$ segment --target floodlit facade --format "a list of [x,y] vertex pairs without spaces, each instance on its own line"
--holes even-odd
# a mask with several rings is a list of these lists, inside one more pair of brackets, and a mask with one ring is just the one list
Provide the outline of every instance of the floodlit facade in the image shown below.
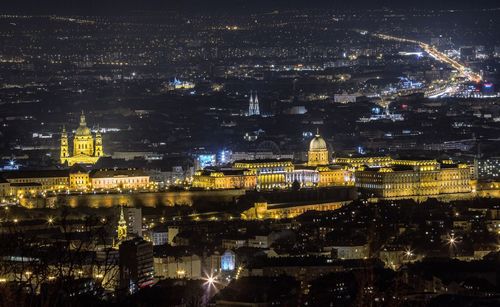
[[41,170],[39,171],[10,171],[1,173],[0,176],[6,181],[5,186],[2,190],[6,194],[2,196],[11,196],[18,197],[22,195],[35,195],[47,191],[54,191],[67,189],[69,181],[69,172],[66,170]]
[[310,141],[308,156],[308,162],[304,164],[294,164],[292,159],[268,159],[238,160],[234,162],[231,169],[223,169],[219,170],[207,169],[198,171],[193,178],[193,187],[209,189],[229,189],[233,188],[270,190],[271,189],[280,189],[291,188],[295,181],[302,187],[352,186],[354,183],[353,173],[346,165],[334,165],[330,164],[329,152],[325,140],[318,134]]
[[443,194],[466,193],[472,192],[472,188],[470,168],[467,164],[454,164],[449,161],[438,162],[435,160],[394,160],[390,165],[382,166],[361,166],[355,171],[356,186],[362,191],[373,197],[391,198],[417,196],[430,196]]
[[192,186],[196,188],[213,189],[232,189],[236,188],[241,189],[251,189],[255,188],[257,179],[255,171],[239,169],[206,169],[204,170],[197,171],[193,177],[193,182]]
[[315,203],[293,204],[269,204],[266,202],[260,202],[254,203],[254,206],[244,211],[241,215],[242,219],[249,220],[274,219],[294,218],[308,211],[314,210],[315,211],[329,211],[336,210],[349,203],[351,201],[339,201],[337,202]]
[[69,184],[70,189],[75,190],[83,190],[83,191],[87,190],[91,188],[90,176],[88,171],[82,168],[78,165],[76,165],[70,169],[69,180],[70,186]]
[[87,126],[85,116],[82,111],[80,118],[80,123],[75,133],[73,141],[73,150],[71,155],[68,147],[70,147],[68,135],[64,126],[61,134],[60,157],[61,164],[67,164],[71,166],[75,164],[95,164],[104,154],[103,150],[102,137],[98,130],[94,137],[91,131]]
[[98,169],[90,172],[90,177],[91,185],[93,189],[101,189],[105,190],[114,189],[145,189],[149,187],[150,178],[144,171],[135,169]]
[[308,154],[308,165],[311,166],[326,165],[330,164],[329,157],[329,152],[325,140],[317,133],[310,143]]
[[294,170],[294,166],[291,160],[286,159],[282,160],[266,159],[261,160],[247,160],[235,161],[232,167],[239,169],[247,169],[256,172],[257,178],[256,187],[260,189],[266,189],[285,188],[288,186],[286,180],[286,174],[291,172]]
[[334,159],[334,163],[343,164],[349,165],[353,167],[368,166],[387,166],[393,163],[394,160],[388,156],[363,156],[359,157],[338,157]]

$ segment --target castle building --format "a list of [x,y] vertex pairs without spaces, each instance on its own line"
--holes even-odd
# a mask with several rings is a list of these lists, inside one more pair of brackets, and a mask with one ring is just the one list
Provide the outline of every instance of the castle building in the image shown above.
[[253,188],[264,189],[282,189],[288,187],[289,185],[286,181],[286,174],[294,171],[294,165],[291,159],[261,159],[259,160],[243,160],[235,161],[233,165],[234,169],[244,169],[253,171],[257,175],[256,186]]
[[309,203],[284,204],[269,204],[266,202],[258,202],[254,203],[254,206],[242,212],[241,217],[246,220],[254,220],[274,218],[294,218],[308,211],[314,210],[315,211],[329,211],[336,210],[351,202],[350,200],[346,200],[342,201],[337,201],[318,203],[313,202]]
[[308,153],[308,165],[311,166],[326,165],[330,164],[329,159],[329,154],[326,142],[319,134],[319,130],[312,140],[311,140]]
[[470,168],[467,164],[455,164],[450,161],[445,161],[439,162],[435,160],[404,160],[400,159],[384,166],[360,166],[355,170],[356,186],[360,191],[367,194],[372,197],[385,198],[395,198],[419,196],[426,196],[467,193],[471,193],[473,185],[471,181]]
[[254,97],[252,92],[251,91],[250,96],[249,105],[248,116],[259,116],[260,114],[260,110],[258,96],[256,92]]
[[245,160],[238,160],[233,163],[231,171],[228,170],[215,172],[206,170],[197,172],[193,179],[193,186],[209,189],[223,189],[232,188],[255,189],[267,190],[272,189],[283,189],[290,188],[295,181],[302,187],[354,186],[353,172],[346,165],[331,165],[329,159],[329,153],[327,145],[324,139],[318,133],[311,141],[309,147],[308,162],[303,164],[294,164],[291,159],[267,159]]
[[193,187],[208,189],[232,189],[236,188],[251,189],[255,188],[258,180],[254,171],[242,169],[207,169],[197,171],[193,178]]
[[84,112],[81,113],[79,126],[76,130],[73,140],[73,150],[71,155],[68,147],[70,147],[69,142],[68,135],[64,126],[61,135],[60,160],[61,164],[67,164],[71,166],[75,164],[95,164],[98,160],[98,159],[104,155],[103,150],[102,137],[98,130],[94,137],[91,131],[87,126]]

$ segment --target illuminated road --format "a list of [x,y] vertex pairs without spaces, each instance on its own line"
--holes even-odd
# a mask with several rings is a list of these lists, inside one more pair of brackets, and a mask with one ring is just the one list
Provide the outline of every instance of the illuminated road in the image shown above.
[[425,92],[425,96],[431,98],[437,98],[445,96],[450,95],[457,92],[458,90],[458,86],[456,85],[445,85],[435,89],[429,90]]
[[381,34],[374,34],[374,36],[385,40],[390,40],[408,43],[417,44],[426,52],[432,57],[441,62],[449,65],[459,72],[463,76],[469,80],[477,83],[483,81],[479,74],[475,73],[469,68],[455,60],[449,57],[432,46],[423,42],[415,40],[397,37],[389,35]]

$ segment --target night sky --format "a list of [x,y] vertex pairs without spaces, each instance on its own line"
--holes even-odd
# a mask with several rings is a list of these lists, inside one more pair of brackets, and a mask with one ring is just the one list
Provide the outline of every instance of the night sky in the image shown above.
[[379,9],[383,8],[400,9],[475,9],[500,7],[498,1],[484,0],[477,0],[473,1],[467,0],[426,0],[412,1],[390,0],[328,0],[220,0],[180,0],[176,1],[168,0],[63,0],[17,0],[15,1],[0,1],[0,9],[5,13],[46,14],[60,13],[75,14],[119,14],[137,11],[159,10],[202,11],[211,10],[237,12],[250,10],[255,11],[274,9],[326,8],[335,9]]

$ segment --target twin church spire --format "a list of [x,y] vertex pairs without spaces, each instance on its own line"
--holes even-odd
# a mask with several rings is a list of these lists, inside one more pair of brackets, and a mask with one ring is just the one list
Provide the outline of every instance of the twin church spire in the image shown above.
[[260,110],[258,96],[256,91],[255,94],[255,98],[254,96],[252,90],[250,93],[249,105],[248,116],[256,116],[260,115]]

